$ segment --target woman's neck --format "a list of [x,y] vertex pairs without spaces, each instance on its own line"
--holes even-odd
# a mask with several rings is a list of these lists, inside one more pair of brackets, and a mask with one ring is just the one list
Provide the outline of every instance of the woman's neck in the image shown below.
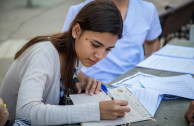
[[119,10],[121,14],[123,21],[125,20],[127,14],[129,2],[129,0],[112,0]]

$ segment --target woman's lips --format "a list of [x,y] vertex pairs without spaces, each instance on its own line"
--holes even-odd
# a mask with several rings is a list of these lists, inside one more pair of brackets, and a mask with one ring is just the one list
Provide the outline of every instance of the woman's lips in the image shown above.
[[94,65],[95,64],[98,62],[90,59],[89,60],[90,64]]

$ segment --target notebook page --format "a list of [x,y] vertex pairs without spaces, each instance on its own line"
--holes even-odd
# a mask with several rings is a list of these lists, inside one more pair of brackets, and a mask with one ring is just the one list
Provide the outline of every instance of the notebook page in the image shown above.
[[[121,88],[117,88],[111,89],[109,90],[116,101],[117,100],[127,100],[129,104],[127,105],[130,107],[131,111],[130,113],[127,113],[125,117],[121,117],[115,120],[102,120],[99,122],[89,122],[83,123],[84,126],[91,125],[95,126],[96,125],[118,125],[123,124],[140,121],[147,120],[151,118],[151,116],[141,104],[132,93],[128,91],[125,87],[119,87]],[[85,94],[70,95],[71,98],[74,104],[82,104],[94,102],[100,101],[104,101],[108,99],[110,100],[110,98],[103,92],[100,93],[96,95],[90,96]],[[75,101],[76,100],[78,101]]]

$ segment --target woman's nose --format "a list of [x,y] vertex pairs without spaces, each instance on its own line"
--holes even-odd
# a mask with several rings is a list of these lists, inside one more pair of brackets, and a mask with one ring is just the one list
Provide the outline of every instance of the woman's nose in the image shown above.
[[107,54],[103,51],[100,51],[95,53],[95,57],[100,60],[102,60],[106,55]]

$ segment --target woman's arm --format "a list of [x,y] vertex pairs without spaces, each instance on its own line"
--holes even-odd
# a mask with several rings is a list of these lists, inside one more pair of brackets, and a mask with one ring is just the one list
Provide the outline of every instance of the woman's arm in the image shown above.
[[21,85],[18,94],[17,104],[16,111],[16,117],[22,117],[27,118],[31,120],[32,125],[53,125],[68,124],[84,122],[93,121],[99,121],[100,119],[99,103],[94,103],[81,105],[61,106],[58,105],[59,91],[59,81],[53,81],[58,77],[60,81],[59,74],[55,72],[56,68],[55,66],[59,65],[60,62],[56,63],[57,59],[56,58],[58,55],[56,51],[55,54],[49,52],[53,49],[49,48],[47,51],[41,50],[37,51],[37,53],[32,55],[28,55],[29,59],[27,60],[30,62],[28,66],[26,71],[21,79],[22,79]]

